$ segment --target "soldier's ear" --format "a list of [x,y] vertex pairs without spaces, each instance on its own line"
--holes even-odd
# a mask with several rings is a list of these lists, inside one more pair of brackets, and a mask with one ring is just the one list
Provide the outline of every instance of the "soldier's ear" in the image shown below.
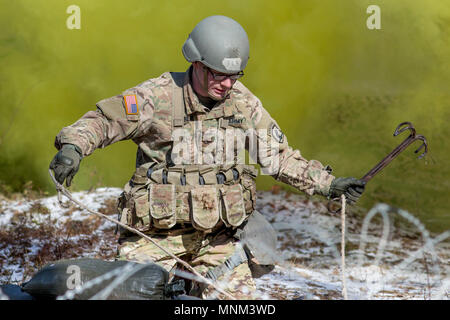
[[196,61],[192,63],[192,65],[195,71],[198,72],[202,70],[203,68],[203,66],[201,62],[197,61]]
[[193,69],[193,81],[198,81],[200,86],[205,85],[203,84],[204,80],[204,72],[203,68],[204,66],[201,62],[197,61],[196,61],[192,63]]

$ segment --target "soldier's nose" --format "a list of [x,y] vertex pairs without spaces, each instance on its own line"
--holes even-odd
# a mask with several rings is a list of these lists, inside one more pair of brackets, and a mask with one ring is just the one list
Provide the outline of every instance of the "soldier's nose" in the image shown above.
[[229,88],[231,88],[233,80],[229,79],[231,78],[227,78],[225,79],[220,83],[222,87]]

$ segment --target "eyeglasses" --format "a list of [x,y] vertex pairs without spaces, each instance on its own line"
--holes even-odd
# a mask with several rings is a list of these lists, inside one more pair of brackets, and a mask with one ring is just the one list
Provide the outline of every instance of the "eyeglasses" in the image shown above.
[[244,72],[242,71],[236,74],[226,75],[228,74],[220,74],[213,72],[210,68],[206,67],[205,67],[216,81],[223,81],[228,78],[229,78],[232,80],[236,80],[244,76]]

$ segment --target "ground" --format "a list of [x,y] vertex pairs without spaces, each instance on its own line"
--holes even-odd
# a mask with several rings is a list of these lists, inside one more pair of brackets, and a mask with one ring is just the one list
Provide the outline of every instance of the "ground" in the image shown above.
[[[437,235],[429,233],[412,214],[403,211],[389,212],[389,208],[381,204],[369,212],[355,207],[347,208],[345,238],[345,278],[342,273],[341,245],[341,215],[332,215],[325,209],[326,202],[284,192],[275,186],[271,191],[259,192],[258,209],[268,220],[278,232],[278,247],[280,260],[273,271],[255,280],[258,288],[255,299],[343,299],[343,282],[349,299],[449,299],[450,271],[450,231]],[[56,196],[31,199],[26,197],[14,200],[0,199],[0,284],[19,284],[28,280],[45,264],[55,260],[85,257],[113,260],[116,253],[117,243],[114,224],[77,207],[60,208]],[[115,217],[116,198],[122,191],[117,188],[101,188],[88,192],[77,192],[73,196],[90,208]],[[375,215],[373,219],[369,219],[372,213],[386,211],[384,221],[381,214]]]

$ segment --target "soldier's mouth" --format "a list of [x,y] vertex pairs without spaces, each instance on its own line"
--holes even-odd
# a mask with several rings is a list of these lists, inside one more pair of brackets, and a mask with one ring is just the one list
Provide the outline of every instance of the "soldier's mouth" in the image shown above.
[[226,90],[222,90],[214,88],[213,87],[213,91],[214,93],[219,95],[222,96],[228,91]]

